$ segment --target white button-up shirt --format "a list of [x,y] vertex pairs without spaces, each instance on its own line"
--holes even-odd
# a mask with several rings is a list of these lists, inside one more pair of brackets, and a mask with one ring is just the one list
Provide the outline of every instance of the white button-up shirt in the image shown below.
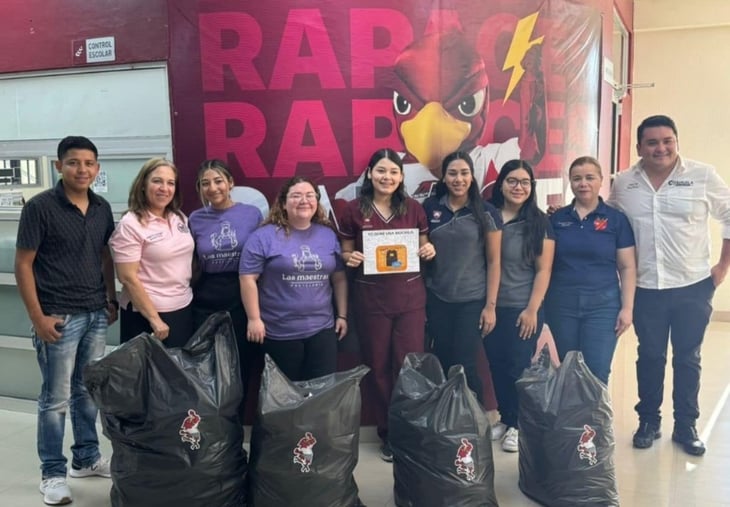
[[608,203],[615,205],[627,215],[634,231],[637,255],[637,286],[649,289],[664,289],[688,286],[710,276],[710,238],[708,220],[710,215],[723,224],[722,238],[730,238],[730,189],[711,165],[680,158],[676,166],[656,191],[639,162],[626,171],[616,176]]

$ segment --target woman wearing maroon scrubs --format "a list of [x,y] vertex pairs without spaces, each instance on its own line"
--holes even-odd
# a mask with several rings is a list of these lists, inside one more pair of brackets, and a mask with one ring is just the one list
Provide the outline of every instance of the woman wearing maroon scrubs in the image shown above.
[[365,257],[363,253],[363,231],[398,229],[417,229],[419,236],[419,258],[430,261],[435,255],[435,249],[428,239],[428,225],[424,211],[418,202],[405,195],[402,159],[393,149],[380,149],[373,154],[368,165],[359,198],[348,203],[340,224],[343,259],[348,267],[357,269],[353,289],[357,315],[356,326],[361,342],[361,351],[365,362],[372,370],[368,378],[374,390],[376,402],[375,411],[378,433],[383,442],[380,456],[386,461],[392,461],[392,454],[387,438],[387,412],[394,383],[406,354],[410,352],[424,352],[424,338],[426,294],[423,280],[419,272],[398,272],[374,275],[364,275],[362,267]]

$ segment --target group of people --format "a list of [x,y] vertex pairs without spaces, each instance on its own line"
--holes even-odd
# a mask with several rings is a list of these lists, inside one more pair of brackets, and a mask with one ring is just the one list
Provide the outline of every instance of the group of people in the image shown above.
[[[30,316],[43,383],[38,409],[38,450],[42,465],[41,491],[47,504],[67,503],[71,498],[62,446],[66,408],[72,410],[75,440],[70,476],[109,475],[109,462],[100,456],[94,422],[97,411],[81,383],[84,364],[103,354],[107,326],[120,315],[121,343],[147,331],[170,347],[181,347],[209,315],[222,310],[231,313],[238,342],[244,386],[249,378],[251,347],[261,346],[289,378],[302,381],[336,371],[338,341],[355,325],[363,360],[372,370],[369,376],[383,460],[392,460],[387,431],[387,414],[392,388],[406,354],[431,348],[446,369],[461,363],[470,387],[481,401],[484,392],[494,392],[501,418],[491,432],[505,451],[518,451],[518,401],[515,382],[530,362],[545,321],[549,325],[560,357],[579,349],[593,374],[606,384],[618,337],[634,324],[639,341],[637,368],[640,425],[632,440],[636,448],[648,448],[660,434],[660,409],[668,339],[673,340],[675,440],[691,455],[706,451],[697,434],[700,346],[711,311],[712,294],[730,269],[730,191],[712,167],[679,157],[675,122],[663,115],[642,121],[637,134],[638,163],[616,179],[607,203],[600,196],[603,174],[597,159],[581,156],[570,165],[568,174],[574,200],[548,217],[536,204],[534,169],[524,160],[511,160],[502,167],[489,201],[483,200],[470,155],[459,151],[446,156],[434,193],[422,205],[406,195],[402,157],[390,148],[376,151],[368,162],[359,197],[346,205],[335,230],[321,203],[319,187],[299,175],[284,183],[265,219],[257,207],[232,201],[233,176],[223,162],[211,159],[201,164],[195,184],[204,206],[187,216],[181,211],[180,175],[172,161],[153,158],[143,166],[130,188],[129,208],[115,227],[109,204],[89,189],[99,170],[97,147],[85,137],[67,137],[59,143],[56,167],[62,176],[57,186],[31,199],[22,211],[17,241],[16,274],[20,293]],[[376,275],[365,269],[370,231],[412,230],[421,268]],[[711,215],[724,224],[721,260],[710,269],[707,218]],[[479,375],[477,361],[483,347],[490,367],[487,379]],[[115,268],[123,289],[117,303],[114,281]]]

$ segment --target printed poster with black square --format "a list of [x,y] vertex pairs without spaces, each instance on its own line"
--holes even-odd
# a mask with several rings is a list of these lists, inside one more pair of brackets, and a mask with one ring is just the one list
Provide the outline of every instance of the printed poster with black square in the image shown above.
[[237,348],[230,316],[222,311],[211,316],[181,349],[166,349],[159,339],[143,334],[122,345],[103,358],[88,365],[84,373],[85,385],[100,411],[104,434],[111,440],[113,451],[111,466],[112,479],[111,502],[112,507],[211,507],[245,507],[246,454],[243,448],[243,429],[238,417],[238,410],[243,396]]
[[489,423],[485,412],[468,386],[462,365],[456,365],[451,368],[447,380],[437,357],[431,354],[411,353],[406,356],[394,389],[389,410],[389,441],[393,452],[394,492],[395,504],[399,507],[498,507],[494,487],[494,467]]
[[256,507],[354,507],[359,506],[358,489],[353,474],[358,461],[361,405],[360,382],[370,368],[363,366],[306,381],[291,382],[278,368],[271,357],[266,355],[259,396],[257,415],[252,431],[249,476],[249,502]]
[[548,507],[611,507],[619,505],[614,462],[614,449],[613,416],[607,387],[591,373],[579,351],[569,351],[559,368],[552,367],[547,346],[542,352],[537,363],[526,369],[517,383],[519,398],[519,487],[527,496]]

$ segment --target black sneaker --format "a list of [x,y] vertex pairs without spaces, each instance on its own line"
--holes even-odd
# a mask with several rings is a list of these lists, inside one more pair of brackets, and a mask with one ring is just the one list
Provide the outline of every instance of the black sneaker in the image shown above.
[[392,450],[389,444],[386,442],[381,446],[380,451],[380,456],[383,461],[390,463],[393,461],[393,455]]
[[706,451],[705,445],[699,438],[695,426],[679,426],[675,425],[672,436],[672,440],[680,444],[685,452],[691,455],[698,456],[702,456]]
[[640,423],[640,425],[633,437],[633,447],[641,449],[650,448],[655,440],[661,437],[661,432],[658,427],[648,423]]

